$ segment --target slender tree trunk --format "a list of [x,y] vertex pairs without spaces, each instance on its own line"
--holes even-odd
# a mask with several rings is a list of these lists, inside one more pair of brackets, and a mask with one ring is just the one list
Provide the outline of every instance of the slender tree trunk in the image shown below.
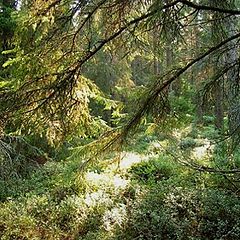
[[158,54],[158,49],[156,48],[158,48],[157,44],[158,40],[158,29],[157,26],[155,30],[154,28],[153,37],[153,52],[154,56],[153,63],[153,67],[154,75],[157,76],[160,74],[160,66]]
[[215,101],[214,105],[215,123],[215,128],[221,132],[223,131],[224,123],[223,119],[224,119],[223,101],[223,88],[221,82],[217,81],[214,85],[214,103]]
[[[201,124],[203,123],[204,107],[207,104],[203,105],[202,101],[202,97],[200,92],[201,88],[201,84],[202,78],[199,77],[197,73],[201,70],[199,65],[196,65],[196,66],[192,68],[190,82],[191,80],[192,85],[196,90],[195,97],[193,100],[195,104],[196,108],[196,120],[197,124]],[[192,58],[194,59],[199,54],[200,38],[201,37],[198,26],[199,22],[198,16],[195,20],[195,25],[192,30],[191,37],[192,40],[191,41],[192,48],[196,50],[194,51],[192,51]]]
[[[222,76],[218,81],[215,82],[212,91],[213,96],[214,100],[214,104],[215,128],[220,132],[222,132],[224,127],[224,110],[223,105],[224,107],[223,89],[224,83],[223,85],[224,79]],[[211,28],[212,30],[212,34],[211,38],[215,45],[220,43],[223,39],[222,34],[223,34],[222,29],[222,25],[218,20],[220,16],[217,13],[213,13],[213,20]],[[213,71],[213,75],[216,76],[220,70],[225,65],[223,57],[218,56],[213,59],[212,64]],[[217,7],[219,5],[213,1],[212,5]]]
[[[228,128],[231,135],[232,141],[232,146],[235,147],[239,145],[240,133],[240,127],[239,129],[240,121],[240,102],[239,79],[239,71],[238,66],[231,68],[225,75],[226,84],[226,88],[228,108]],[[237,33],[237,21],[235,17],[227,17],[225,14],[215,13],[214,16],[216,19],[220,17],[223,19],[220,22],[216,20],[215,27],[218,32],[217,32],[216,36],[221,36],[217,40],[215,36],[215,41],[218,42],[225,38],[230,37]],[[237,52],[239,51],[238,46],[237,40],[229,42],[226,46],[226,51],[220,59],[222,61],[221,66],[227,68],[237,62],[239,57]],[[223,125],[223,98],[222,93],[223,89],[222,85],[219,81],[215,86],[215,102],[216,126],[219,130]],[[219,5],[224,8],[225,7],[235,7],[234,0],[224,0],[220,1],[214,0],[211,3],[215,6],[219,7]],[[214,64],[219,65],[220,64]]]

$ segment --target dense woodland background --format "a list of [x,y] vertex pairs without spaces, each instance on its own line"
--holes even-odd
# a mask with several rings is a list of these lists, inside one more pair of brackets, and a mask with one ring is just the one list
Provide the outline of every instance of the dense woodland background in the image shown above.
[[240,74],[240,1],[235,0],[42,0],[0,0],[0,239],[82,239],[86,240],[99,239],[143,239],[220,239],[240,240],[240,90],[239,86]]

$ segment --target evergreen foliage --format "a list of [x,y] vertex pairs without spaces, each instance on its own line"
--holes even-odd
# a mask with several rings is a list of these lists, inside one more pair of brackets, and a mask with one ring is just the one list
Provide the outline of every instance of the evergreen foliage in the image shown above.
[[239,28],[240,4],[234,0],[212,1],[200,0],[48,0],[0,0],[0,239],[164,239],[240,239],[240,213],[239,194],[240,172],[239,142],[240,136],[239,42],[240,36]]

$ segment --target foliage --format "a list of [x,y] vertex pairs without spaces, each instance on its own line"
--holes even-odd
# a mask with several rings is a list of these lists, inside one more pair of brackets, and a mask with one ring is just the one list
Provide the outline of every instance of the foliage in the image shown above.
[[211,189],[199,188],[199,185],[195,187],[187,180],[183,176],[170,179],[165,182],[158,182],[154,185],[148,185],[149,190],[146,192],[131,205],[128,220],[123,231],[119,232],[118,239],[132,239],[136,238],[141,239],[235,239],[240,236],[239,225],[239,198],[233,194],[228,194],[223,191]]
[[146,162],[142,162],[136,165],[132,166],[132,167],[129,171],[134,179],[140,180],[144,183],[151,183],[151,182],[164,180],[169,178],[173,175],[176,174],[174,167],[169,160],[169,158],[163,156],[159,156],[159,157],[155,159],[151,159]]
[[[158,157],[150,158],[132,166],[127,172],[123,169],[119,169],[117,175],[114,164],[99,171],[90,170],[79,175],[79,160],[70,159],[59,162],[48,162],[43,166],[31,173],[28,177],[9,180],[1,183],[0,223],[1,231],[1,239],[9,239],[19,237],[29,239],[62,239],[66,238],[90,240],[95,239],[189,239],[235,239],[240,236],[239,227],[239,214],[240,208],[238,195],[234,193],[234,189],[220,183],[221,176],[204,173],[199,174],[178,164],[169,156],[162,153]],[[151,140],[145,144],[151,145]]]
[[40,0],[2,0],[0,4],[0,210],[0,239],[80,239],[84,240],[133,239],[240,239],[240,206],[239,202],[240,164],[240,153],[237,147],[240,141],[239,86],[239,3],[232,1],[206,1],[170,0],[166,1],[118,0],[52,0],[48,1]]
[[196,147],[197,143],[196,142],[193,138],[188,137],[182,140],[181,141],[179,145],[179,147],[183,150],[188,148],[192,148]]
[[0,164],[1,168],[0,179],[2,181],[9,179],[22,177],[26,177],[34,168],[39,164],[44,164],[47,160],[42,151],[36,147],[32,146],[25,138],[21,137],[15,137],[6,135],[0,139]]

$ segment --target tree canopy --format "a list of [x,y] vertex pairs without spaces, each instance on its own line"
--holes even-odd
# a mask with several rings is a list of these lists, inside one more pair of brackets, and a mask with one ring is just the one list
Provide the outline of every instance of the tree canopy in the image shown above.
[[[170,95],[184,96],[188,88],[196,88],[199,101],[196,105],[197,112],[202,108],[199,120],[209,109],[215,109],[216,127],[224,134],[232,139],[232,147],[239,143],[239,107],[238,72],[239,64],[238,49],[239,45],[238,18],[240,14],[237,1],[189,1],[185,0],[167,1],[107,1],[75,1],[67,0],[39,1],[2,1],[1,11],[2,53],[3,73],[0,92],[1,106],[1,130],[9,132],[19,132],[23,134],[39,134],[47,137],[52,144],[58,144],[71,137],[73,132],[83,137],[99,134],[104,120],[112,127],[122,127],[120,135],[122,139],[140,123],[143,118],[150,113],[156,121],[163,119],[173,119],[175,112],[171,110]],[[137,86],[135,100],[139,102],[138,107],[129,113],[130,100],[128,96],[119,95],[118,89]],[[139,77],[132,69],[142,65],[141,61],[149,64]],[[225,115],[228,119],[228,128],[224,127],[222,123]],[[118,124],[109,119],[109,115],[119,119]],[[184,78],[185,90],[181,85],[180,80]],[[134,82],[138,78],[141,84]],[[144,57],[137,60],[138,55]],[[148,70],[147,76],[142,75]]]

